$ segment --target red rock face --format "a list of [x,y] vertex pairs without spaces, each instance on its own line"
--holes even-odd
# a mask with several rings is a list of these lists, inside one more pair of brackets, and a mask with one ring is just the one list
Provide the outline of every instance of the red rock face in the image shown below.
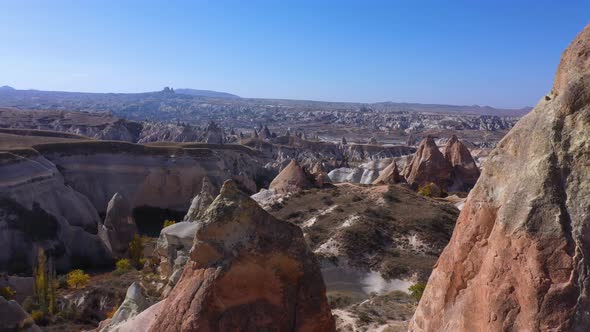
[[490,155],[479,179],[459,217],[451,240],[436,264],[410,326],[409,331],[588,331],[590,324],[590,257],[590,207],[590,98],[590,85],[587,79],[590,75],[590,25],[574,41],[565,52],[557,74],[554,90],[517,124]]
[[420,187],[430,183],[435,183],[441,188],[448,188],[451,183],[452,167],[439,150],[434,140],[429,136],[422,140],[416,152],[413,156],[411,162],[405,167],[404,174],[408,183]]
[[225,182],[220,194],[205,213],[202,226],[197,232],[189,261],[179,282],[166,300],[149,331],[335,331],[335,326],[325,294],[325,288],[317,261],[305,244],[302,232],[297,226],[276,219],[258,206],[256,202],[238,190],[232,182]]
[[268,189],[274,189],[278,193],[287,194],[285,193],[295,192],[316,187],[312,176],[295,160],[292,160],[273,180]]
[[453,169],[453,177],[454,181],[452,190],[468,191],[473,187],[479,178],[480,172],[471,154],[466,146],[453,135],[445,147],[444,156],[446,160],[450,163]]

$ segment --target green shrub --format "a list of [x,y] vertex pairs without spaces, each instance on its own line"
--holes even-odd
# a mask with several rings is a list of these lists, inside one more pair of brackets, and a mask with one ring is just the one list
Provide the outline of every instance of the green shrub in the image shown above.
[[88,285],[88,284],[90,280],[90,276],[80,269],[77,269],[72,271],[67,274],[67,282],[70,288],[83,288]]
[[4,286],[6,287],[0,287],[0,296],[4,297],[7,300],[11,300],[13,299],[15,294],[16,294],[16,291],[12,290],[9,286]]
[[130,271],[133,267],[129,259],[121,259],[116,262],[116,268],[114,272],[113,270],[113,274],[118,275],[116,276],[122,275]]
[[417,283],[409,287],[409,290],[412,296],[417,301],[419,301],[421,298],[424,292],[426,285],[427,284],[421,283]]

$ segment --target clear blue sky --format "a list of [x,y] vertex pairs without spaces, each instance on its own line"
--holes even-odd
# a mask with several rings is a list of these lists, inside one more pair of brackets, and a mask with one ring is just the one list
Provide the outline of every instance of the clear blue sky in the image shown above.
[[107,92],[132,92],[160,90],[164,86],[197,88],[230,92],[246,97],[260,97],[369,102],[390,100],[410,102],[487,105],[499,107],[521,107],[534,104],[549,90],[561,52],[590,19],[590,1],[475,1],[303,1],[155,1],[17,0],[0,0],[0,85],[48,90]]

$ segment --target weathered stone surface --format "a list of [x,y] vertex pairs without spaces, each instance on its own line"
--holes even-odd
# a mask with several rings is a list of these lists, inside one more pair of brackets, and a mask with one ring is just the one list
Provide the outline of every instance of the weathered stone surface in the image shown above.
[[220,194],[207,211],[195,237],[190,259],[179,282],[159,310],[153,313],[157,316],[148,331],[334,331],[334,322],[325,295],[325,288],[317,261],[306,245],[301,231],[297,226],[276,219],[260,208],[256,202],[238,190],[232,181],[225,183]]
[[208,177],[204,177],[202,181],[201,190],[199,194],[193,198],[190,208],[185,216],[183,221],[188,222],[192,222],[200,219],[200,216],[213,201],[217,194],[218,190],[211,181]]
[[589,145],[590,119],[590,28],[588,25],[564,52],[551,93],[541,100],[532,112],[522,118],[491,154],[484,165],[482,174],[461,212],[452,238],[437,263],[410,326],[410,331],[586,331],[590,325],[590,259],[590,216],[590,149]]
[[105,245],[115,257],[122,257],[126,254],[129,244],[137,233],[137,228],[132,215],[132,210],[128,201],[120,193],[115,193],[108,205],[105,219],[103,224],[99,225],[98,230],[98,234]]
[[223,144],[224,142],[224,138],[223,129],[218,126],[215,122],[211,121],[208,125],[205,130],[205,136],[204,141],[205,143],[214,144]]
[[373,181],[373,184],[393,184],[401,182],[402,180],[399,170],[395,161],[396,160],[392,160],[390,165],[388,166],[380,172],[379,177]]
[[97,330],[101,332],[110,332],[125,331],[120,329],[120,325],[139,314],[149,307],[151,303],[141,287],[136,281],[128,289],[125,298],[111,319]]
[[295,160],[292,160],[273,180],[268,188],[281,194],[294,193],[305,189],[309,189],[317,186],[312,175]]
[[479,178],[480,172],[469,150],[462,142],[457,139],[456,135],[454,134],[445,147],[444,156],[453,168],[453,183],[450,190],[457,191],[469,191],[475,184]]
[[0,331],[12,331],[35,332],[41,332],[41,329],[36,325],[32,319],[20,306],[15,300],[8,301],[0,296]]
[[404,169],[404,175],[408,183],[420,187],[430,183],[436,183],[440,188],[447,189],[451,183],[452,168],[450,164],[439,150],[431,136],[427,136],[420,144],[418,149]]
[[196,232],[199,226],[199,222],[180,222],[162,229],[156,245],[154,255],[159,263],[158,268],[162,278],[167,282],[163,291],[167,293],[175,286],[186,263],[188,259],[188,255]]

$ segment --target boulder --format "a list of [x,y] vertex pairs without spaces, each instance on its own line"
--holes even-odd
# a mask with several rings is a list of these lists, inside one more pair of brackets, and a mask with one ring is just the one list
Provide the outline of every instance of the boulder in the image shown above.
[[212,183],[208,177],[204,177],[202,181],[200,193],[192,199],[191,205],[188,211],[183,220],[183,221],[188,222],[199,220],[200,214],[206,210],[206,209],[212,202],[216,196],[218,191],[216,187]]
[[[159,272],[164,279],[170,278],[176,270],[181,270],[184,265],[176,264],[177,259],[180,257],[188,257],[189,250],[192,246],[193,241],[197,228],[198,230],[199,223],[195,222],[180,222],[164,228],[161,232],[157,242],[154,254],[159,264]],[[173,284],[169,286],[173,287]]]
[[453,169],[451,165],[445,158],[443,154],[439,150],[432,137],[428,136],[422,140],[416,152],[411,159],[404,170],[404,175],[408,183],[413,186],[420,187],[430,183],[434,183],[444,189],[448,188],[452,182],[451,178]]
[[33,320],[21,307],[16,301],[12,300],[8,301],[1,296],[0,297],[0,331],[12,331],[35,332],[41,332],[41,329],[37,326]]
[[228,180],[222,187],[220,194],[206,212],[197,232],[188,263],[179,282],[161,306],[150,315],[155,318],[146,330],[157,331],[335,331],[334,321],[325,294],[325,287],[317,260],[306,244],[301,229],[293,224],[276,219],[259,207],[257,203],[239,190],[234,182]]
[[520,120],[517,124],[489,155],[478,181],[463,207],[450,242],[441,255],[431,276],[409,327],[410,331],[586,331],[590,325],[590,246],[590,143],[590,24],[577,37],[564,52],[555,79],[552,91],[538,102],[535,108]]
[[131,206],[127,200],[120,193],[115,193],[109,202],[107,207],[106,216],[103,224],[99,225],[98,234],[101,239],[107,248],[110,250],[114,257],[122,257],[126,254],[129,244],[137,233],[137,228],[133,218]]
[[453,135],[446,145],[444,152],[445,159],[450,163],[453,169],[453,179],[454,181],[451,190],[458,191],[468,191],[473,188],[480,174],[480,172],[468,148],[461,141],[457,139],[456,135]]
[[317,187],[311,174],[295,160],[292,160],[273,180],[270,184],[269,189],[275,191],[280,194],[292,193],[311,188]]

